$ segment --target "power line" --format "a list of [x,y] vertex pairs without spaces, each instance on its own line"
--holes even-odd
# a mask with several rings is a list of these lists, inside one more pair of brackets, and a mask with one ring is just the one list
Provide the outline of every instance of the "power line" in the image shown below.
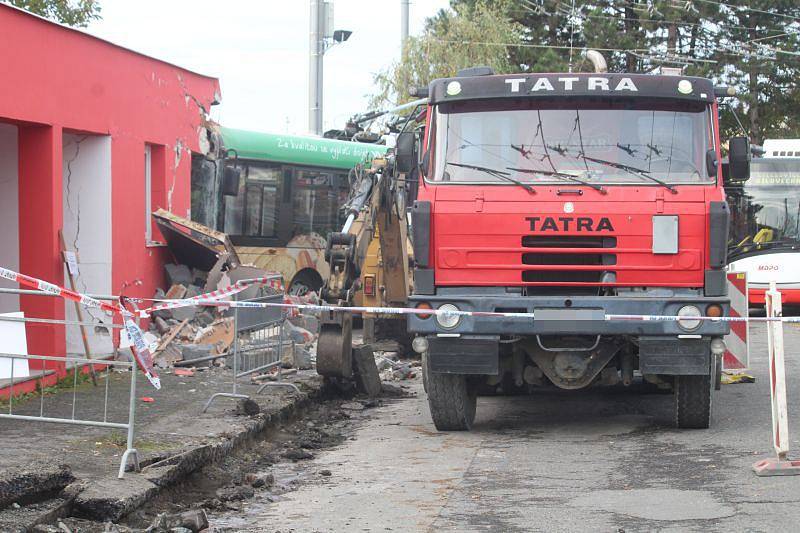
[[[777,32],[783,32],[766,38],[774,38],[786,35],[791,36],[800,35],[800,27],[796,33],[785,32],[786,28],[753,27],[741,25],[710,22],[691,22],[687,21],[651,18],[616,17],[611,15],[589,14],[584,14],[567,6],[562,6],[560,0],[550,0],[556,3],[551,12],[544,9],[544,1],[534,4],[531,0],[526,0],[522,9],[509,11],[509,13],[521,13],[548,16],[556,16],[568,18],[571,27],[573,26],[575,17],[586,19],[607,20],[622,22],[636,22],[640,24],[673,25],[688,27],[695,27],[712,36],[720,35],[713,29]],[[687,0],[690,4],[692,0]],[[662,13],[655,11],[660,15]]]
[[[455,40],[439,39],[431,39],[434,41],[442,43],[455,44],[472,45],[496,46],[529,48],[550,49],[560,49],[569,50],[570,46],[566,45],[544,45],[528,43],[504,43],[480,41]],[[597,51],[620,52],[626,52],[633,51],[646,52],[650,50],[649,48],[632,49],[610,48],[586,47]]]
[[[520,48],[551,49],[555,49],[570,50],[570,45],[549,45],[526,43],[506,43],[479,41],[435,39],[433,41],[447,44],[496,46]],[[736,57],[763,59],[769,59],[773,60],[776,58],[771,57],[767,57],[757,52],[738,52],[732,49],[728,49],[716,47],[712,47],[710,51]],[[591,49],[603,52],[618,52],[628,54],[642,53],[652,55],[654,52],[654,48],[606,48],[587,46],[581,48],[585,50]],[[779,53],[795,57],[800,57],[800,52],[793,52],[763,45],[768,51]],[[661,54],[666,57],[670,57],[672,63],[680,57],[687,62],[693,62],[698,60],[685,56],[671,55],[667,52]],[[661,53],[656,48],[655,53]]]
[[[652,18],[641,18],[617,17],[609,15],[591,14],[585,14],[579,13],[578,17],[587,18],[611,20],[622,22],[630,21],[645,24],[661,24],[697,27],[708,31],[709,25],[724,29],[732,29],[756,31],[783,31],[787,28],[761,28],[732,24],[704,22],[704,23],[679,20],[675,20]],[[554,13],[547,12],[546,14],[552,16],[558,16],[567,17],[572,10],[566,6],[562,9],[560,0],[551,0],[556,4]],[[524,9],[524,12],[539,14],[529,7]],[[520,13],[523,11],[516,11]]]
[[[760,29],[743,26],[707,23],[703,24],[679,21],[673,21],[653,19],[625,18],[597,15],[579,14],[580,17],[621,21],[634,21],[642,23],[669,24],[683,25],[697,27],[702,31],[710,36],[717,37],[721,34],[713,28],[724,29],[740,29],[762,31],[780,31],[769,28]],[[763,53],[782,54],[792,56],[800,56],[800,53],[785,50],[759,43],[755,46],[761,49],[754,52],[747,50],[743,52],[731,54],[741,57],[765,57],[769,59],[776,59]],[[569,14],[564,11],[558,11],[554,14],[560,16],[569,16],[570,24],[573,24],[575,13],[572,7]],[[791,36],[800,34],[784,32],[783,33],[762,38],[775,38],[785,35]],[[722,50],[718,47],[711,47],[711,50],[717,52],[722,51],[727,53],[731,51],[729,46],[727,50]],[[747,44],[733,44],[740,47],[749,48]],[[557,4],[557,8],[561,8],[561,1],[554,0]],[[571,30],[571,42],[572,38],[573,29]],[[691,57],[685,60],[690,61]]]
[[800,18],[795,16],[787,15],[780,13],[776,13],[749,7],[712,0],[693,0],[703,3],[722,6],[732,9],[738,9],[746,11],[769,15],[789,19],[795,21],[795,22],[800,21]]

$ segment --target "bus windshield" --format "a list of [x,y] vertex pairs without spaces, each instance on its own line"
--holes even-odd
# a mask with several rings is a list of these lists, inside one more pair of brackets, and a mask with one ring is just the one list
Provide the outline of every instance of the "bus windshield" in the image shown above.
[[561,182],[572,177],[595,184],[667,184],[708,183],[714,179],[705,169],[706,152],[713,147],[708,107],[704,103],[642,98],[637,100],[607,98],[586,100],[553,98],[533,100],[452,102],[438,105],[435,120],[435,170],[430,179],[437,182],[502,183],[517,181],[532,185]]
[[751,178],[743,184],[726,185],[726,191],[731,212],[731,222],[729,246],[729,255],[732,260],[747,255],[754,255],[767,250],[800,247],[800,158],[787,159],[768,159],[754,159],[751,164]]

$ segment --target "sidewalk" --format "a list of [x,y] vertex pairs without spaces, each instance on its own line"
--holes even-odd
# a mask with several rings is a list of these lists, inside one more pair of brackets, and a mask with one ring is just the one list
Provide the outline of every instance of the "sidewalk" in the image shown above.
[[[122,480],[116,478],[126,439],[124,430],[13,420],[0,420],[0,505],[4,494],[20,492],[19,503],[42,500],[33,489],[55,493],[47,479],[69,480],[61,465],[66,465],[76,480],[70,487],[74,501],[53,498],[51,506],[40,504],[31,507],[32,515],[41,516],[43,512],[72,507],[72,511],[97,520],[116,520],[138,507],[164,487],[176,482],[192,472],[226,455],[269,426],[284,419],[310,399],[319,396],[323,380],[313,371],[304,371],[285,379],[301,388],[301,395],[284,388],[268,388],[261,395],[255,396],[258,386],[241,381],[238,392],[252,395],[262,410],[255,416],[235,415],[236,400],[225,398],[216,399],[206,413],[201,412],[209,397],[215,392],[231,392],[232,372],[221,368],[211,368],[188,377],[176,376],[171,371],[162,373],[162,390],[155,390],[139,372],[137,380],[137,393],[135,445],[139,452],[143,469],[141,473],[128,472]],[[71,418],[73,394],[76,400],[76,418],[102,421],[105,391],[104,376],[95,388],[90,381],[80,383],[76,389],[63,389],[44,398],[44,416]],[[108,388],[108,422],[125,422],[128,413],[130,373],[113,373]],[[20,521],[30,520],[24,505],[22,509],[10,507],[0,511],[0,530],[5,531],[23,525]],[[14,407],[14,413],[39,416],[40,398],[36,396]],[[153,403],[143,402],[143,397],[152,397]],[[25,487],[13,487],[16,479]],[[7,413],[8,404],[0,407]]]

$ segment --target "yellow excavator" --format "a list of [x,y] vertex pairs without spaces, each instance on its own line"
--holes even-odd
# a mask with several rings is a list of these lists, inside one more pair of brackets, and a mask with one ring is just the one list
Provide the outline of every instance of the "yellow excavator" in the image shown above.
[[[352,175],[350,196],[345,206],[347,217],[341,232],[329,234],[325,257],[330,266],[330,274],[321,292],[321,298],[326,304],[340,306],[405,307],[410,293],[408,226],[406,213],[407,175],[396,171],[397,166],[394,155],[390,152],[387,156],[373,160],[369,168],[356,168]],[[353,314],[346,312],[327,312],[321,316],[319,338],[317,348],[317,372],[325,377],[348,378],[352,377],[352,342]],[[399,315],[364,314],[365,338],[373,337],[376,330],[405,332],[405,316]],[[413,142],[413,134],[402,134],[397,142]]]

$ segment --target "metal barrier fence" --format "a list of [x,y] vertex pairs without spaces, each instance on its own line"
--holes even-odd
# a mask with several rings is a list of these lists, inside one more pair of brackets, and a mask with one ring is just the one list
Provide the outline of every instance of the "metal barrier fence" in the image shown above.
[[[238,386],[240,379],[275,368],[277,381],[263,383],[255,393],[261,394],[268,387],[284,387],[299,393],[299,389],[293,384],[282,381],[281,357],[285,348],[294,349],[294,343],[285,336],[286,311],[280,307],[260,308],[244,308],[234,307],[227,314],[233,316],[234,328],[234,340],[228,354],[231,360],[228,364],[233,370],[232,391],[215,393],[208,400],[203,409],[204,413],[217,398],[249,399],[250,395],[241,393]],[[284,294],[278,294],[262,294],[253,298],[241,299],[239,293],[233,297],[234,301],[265,303],[283,303]]]
[[[6,353],[0,353],[0,357],[10,360],[10,371],[8,405],[0,414],[0,419],[9,419],[33,422],[41,422],[80,426],[121,429],[126,431],[126,449],[121,458],[118,477],[122,478],[129,460],[133,460],[134,470],[139,471],[139,456],[134,444],[136,405],[136,366],[132,356],[128,361],[117,361],[119,350],[118,341],[113,341],[113,352],[111,358],[29,355]],[[63,374],[56,370],[54,379],[68,385],[72,381],[71,404],[60,403],[52,407],[57,413],[45,412],[46,384],[53,380],[53,374],[42,369],[37,377],[15,375],[19,361],[41,361],[44,367],[49,363],[57,363],[57,367],[63,365]],[[79,377],[83,374],[90,374],[95,385],[99,386],[98,380],[103,379],[103,389],[102,417],[95,419],[82,418],[77,411]],[[109,390],[112,372],[116,370],[128,371],[130,375],[129,399],[126,420],[119,422],[109,420]],[[76,326],[94,328],[98,323],[81,321],[23,317],[0,316],[0,321],[28,324],[42,324],[58,327]],[[38,410],[33,399],[19,400],[15,395],[15,386],[34,380],[39,398]],[[52,294],[38,291],[3,289],[3,293],[34,295],[49,297],[59,297]],[[103,327],[111,329],[123,329],[122,324],[104,323]],[[18,409],[15,413],[15,403]]]

